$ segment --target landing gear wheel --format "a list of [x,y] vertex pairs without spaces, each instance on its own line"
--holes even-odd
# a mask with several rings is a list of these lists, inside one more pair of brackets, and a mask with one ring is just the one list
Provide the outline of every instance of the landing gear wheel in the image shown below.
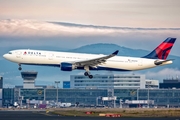
[[87,72],[85,72],[84,75],[87,76],[90,74]]
[[20,67],[17,69],[21,71],[23,69]]
[[18,70],[22,70],[21,65],[20,63],[18,64],[19,66]]
[[93,75],[89,75],[89,78],[92,79],[93,77]]

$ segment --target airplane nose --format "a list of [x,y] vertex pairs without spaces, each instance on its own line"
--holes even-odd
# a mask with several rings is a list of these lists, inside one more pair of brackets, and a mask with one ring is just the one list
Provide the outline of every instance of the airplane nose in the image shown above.
[[4,54],[3,57],[6,58],[7,58],[7,54]]

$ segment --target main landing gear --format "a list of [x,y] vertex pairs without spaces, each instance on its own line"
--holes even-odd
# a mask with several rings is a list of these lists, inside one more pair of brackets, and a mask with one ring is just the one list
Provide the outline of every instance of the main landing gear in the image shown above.
[[89,77],[91,80],[93,77],[93,75],[90,75],[89,72],[85,72],[84,75]]
[[21,71],[22,69],[21,64],[18,64],[19,66],[18,70]]
[[91,80],[93,77],[93,75],[89,74],[89,66],[84,66],[84,68],[86,71],[84,74],[84,75],[89,77]]

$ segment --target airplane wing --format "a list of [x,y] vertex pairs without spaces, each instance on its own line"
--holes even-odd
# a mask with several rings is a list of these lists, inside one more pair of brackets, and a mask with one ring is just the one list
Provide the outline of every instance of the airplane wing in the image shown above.
[[76,61],[71,64],[75,65],[77,67],[82,67],[87,66],[94,67],[102,63],[106,62],[106,60],[117,55],[119,51],[118,50],[113,53],[112,54],[97,58],[87,60],[81,61]]

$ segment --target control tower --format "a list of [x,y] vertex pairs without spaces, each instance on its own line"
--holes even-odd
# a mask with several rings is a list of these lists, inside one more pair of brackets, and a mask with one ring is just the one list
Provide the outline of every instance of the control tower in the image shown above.
[[31,71],[24,71],[20,73],[22,74],[21,75],[23,79],[23,88],[35,88],[35,80],[37,76],[37,73],[39,72]]

